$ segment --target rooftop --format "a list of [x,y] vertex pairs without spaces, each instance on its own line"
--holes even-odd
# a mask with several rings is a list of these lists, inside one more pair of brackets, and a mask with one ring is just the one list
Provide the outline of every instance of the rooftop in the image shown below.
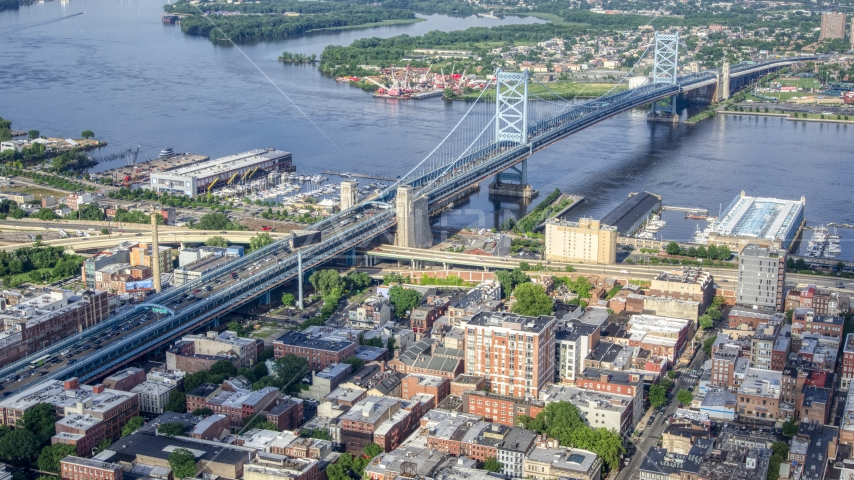
[[468,326],[479,326],[493,328],[502,328],[517,331],[535,333],[539,334],[556,321],[554,316],[547,316],[533,317],[501,312],[479,312],[468,322]]
[[552,448],[534,447],[527,455],[528,460],[537,462],[548,463],[563,470],[575,471],[585,473],[589,472],[593,465],[597,462],[598,456],[594,453],[586,450],[570,448]]
[[565,401],[577,405],[594,408],[598,410],[617,411],[621,412],[627,409],[631,405],[632,397],[625,395],[620,395],[557,385],[549,385],[541,394],[541,398],[547,403]]
[[600,223],[615,226],[621,234],[628,234],[630,229],[634,225],[641,219],[647,216],[655,210],[661,205],[661,199],[653,194],[646,192],[642,192],[631,196],[602,218]]
[[36,384],[18,393],[5,398],[0,403],[0,408],[4,408],[24,411],[39,403],[49,403],[55,406],[67,408],[82,406],[84,413],[91,412],[105,412],[130,399],[133,394],[126,392],[105,388],[102,393],[93,393],[93,387],[88,385],[81,385],[75,389],[64,389],[63,381],[55,380],[48,380]]
[[750,237],[771,240],[787,239],[790,229],[799,227],[796,223],[804,208],[805,202],[803,198],[799,201],[747,196],[742,191],[731,203],[712,227],[715,232],[728,236]]
[[133,387],[130,391],[133,393],[151,395],[160,395],[169,391],[176,387],[173,385],[157,381],[150,380]]
[[336,340],[320,338],[313,338],[303,333],[294,331],[289,331],[275,340],[277,342],[296,347],[334,352],[342,351],[351,346],[353,342],[345,340]]
[[[218,174],[222,172],[230,172],[254,165],[264,161],[290,156],[289,152],[274,150],[270,151],[266,149],[255,149],[244,152],[215,159],[180,168],[167,172],[161,174],[184,176],[202,178]],[[152,174],[157,176],[156,171]]]
[[359,422],[364,422],[372,424],[376,424],[389,410],[396,411],[400,408],[400,400],[394,398],[386,397],[368,396],[357,403],[346,413],[341,416],[341,420],[349,420]]

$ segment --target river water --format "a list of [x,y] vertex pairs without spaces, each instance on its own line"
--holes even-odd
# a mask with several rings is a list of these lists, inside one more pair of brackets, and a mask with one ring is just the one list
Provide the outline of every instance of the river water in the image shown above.
[[[283,65],[275,59],[283,51],[318,55],[326,44],[345,44],[367,36],[419,35],[437,29],[449,31],[474,26],[541,22],[532,18],[485,19],[430,16],[416,24],[322,33],[286,41],[266,42],[236,47],[216,45],[204,38],[183,36],[178,27],[160,24],[161,3],[132,0],[75,0],[36,4],[0,15],[0,116],[13,120],[16,130],[39,129],[43,135],[75,137],[88,128],[110,144],[97,154],[110,153],[141,145],[140,158],[156,156],[162,147],[216,157],[266,145],[293,152],[298,172],[315,173],[328,169],[398,176],[420,161],[462,116],[468,105],[434,98],[422,101],[385,101],[320,75],[312,65]],[[809,225],[833,222],[854,224],[851,189],[854,173],[850,166],[854,126],[786,121],[778,118],[721,116],[694,126],[649,124],[643,112],[629,112],[585,130],[533,156],[529,162],[529,180],[544,195],[555,188],[587,198],[570,216],[602,216],[633,192],[644,190],[663,195],[664,204],[707,208],[714,215],[743,189],[750,195],[805,198]],[[493,227],[509,215],[520,216],[530,207],[521,201],[490,199],[484,184],[482,191],[438,221],[449,226]],[[688,239],[699,223],[671,213],[662,235],[674,239]],[[843,258],[854,258],[854,230],[843,230]]]

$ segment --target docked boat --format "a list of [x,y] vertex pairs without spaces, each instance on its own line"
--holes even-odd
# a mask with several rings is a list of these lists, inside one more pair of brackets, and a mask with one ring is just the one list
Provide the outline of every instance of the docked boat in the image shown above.
[[158,158],[169,158],[173,156],[175,156],[174,150],[171,148],[167,147],[160,151]]

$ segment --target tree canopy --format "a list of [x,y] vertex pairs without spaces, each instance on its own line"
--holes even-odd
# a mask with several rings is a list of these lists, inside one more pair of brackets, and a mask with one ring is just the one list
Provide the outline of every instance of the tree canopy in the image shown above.
[[158,433],[165,436],[169,437],[173,437],[182,435],[184,431],[184,424],[180,422],[169,422],[158,425]]
[[592,451],[598,455],[609,469],[614,469],[618,467],[623,451],[622,441],[619,433],[602,428],[591,428],[585,424],[576,407],[568,402],[561,401],[547,404],[544,410],[538,414],[536,418],[525,416],[518,417],[519,423],[526,428],[547,434],[551,437],[557,439],[562,446],[581,448]]
[[309,278],[309,281],[316,290],[325,296],[330,294],[336,290],[343,291],[345,286],[344,281],[341,276],[336,270],[327,269],[315,271]]
[[122,429],[121,436],[124,437],[130,435],[143,426],[144,422],[143,417],[139,416],[135,416],[128,420],[128,421]]
[[37,461],[39,470],[58,473],[60,469],[60,461],[67,456],[76,456],[77,453],[76,446],[68,444],[60,444],[49,445],[42,448]]
[[175,478],[180,479],[190,478],[196,476],[196,462],[194,454],[184,448],[177,448],[171,452],[168,458],[168,462]]
[[420,305],[422,300],[421,294],[415,290],[396,285],[389,289],[389,299],[391,304],[394,305],[395,313],[398,317],[403,317],[407,311],[409,311]]
[[530,277],[525,272],[518,268],[516,268],[510,271],[504,270],[497,271],[495,275],[497,280],[501,286],[503,296],[508,297],[513,290],[520,284],[530,282]]
[[522,315],[531,316],[550,315],[554,309],[554,303],[550,296],[546,293],[543,286],[531,283],[524,283],[515,288],[513,294],[516,300],[512,308],[512,312]]
[[677,394],[677,400],[682,404],[686,405],[690,405],[693,399],[693,394],[685,389],[680,389]]
[[224,247],[230,246],[228,240],[221,236],[215,236],[208,238],[205,242],[205,246]]
[[274,240],[270,234],[266,232],[261,232],[250,238],[250,250],[256,250],[268,245],[273,244]]
[[487,457],[484,461],[483,465],[483,469],[487,471],[496,473],[500,472],[503,468],[503,464],[494,457]]

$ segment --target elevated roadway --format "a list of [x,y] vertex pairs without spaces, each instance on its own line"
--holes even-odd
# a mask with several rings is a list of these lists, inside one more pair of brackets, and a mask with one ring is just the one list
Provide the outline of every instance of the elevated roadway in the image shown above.
[[[271,232],[241,231],[216,231],[183,230],[168,232],[158,231],[158,239],[161,244],[194,243],[203,243],[208,239],[214,236],[219,236],[225,238],[231,243],[249,244],[251,239],[259,233],[269,233],[274,240],[283,240],[289,238],[291,234]],[[67,247],[76,251],[106,248],[114,246],[121,242],[127,241],[140,242],[151,242],[154,235],[150,232],[142,232],[105,235],[95,235],[88,237],[73,237],[42,241],[42,245]],[[10,245],[0,246],[0,250],[15,250],[22,245]]]

